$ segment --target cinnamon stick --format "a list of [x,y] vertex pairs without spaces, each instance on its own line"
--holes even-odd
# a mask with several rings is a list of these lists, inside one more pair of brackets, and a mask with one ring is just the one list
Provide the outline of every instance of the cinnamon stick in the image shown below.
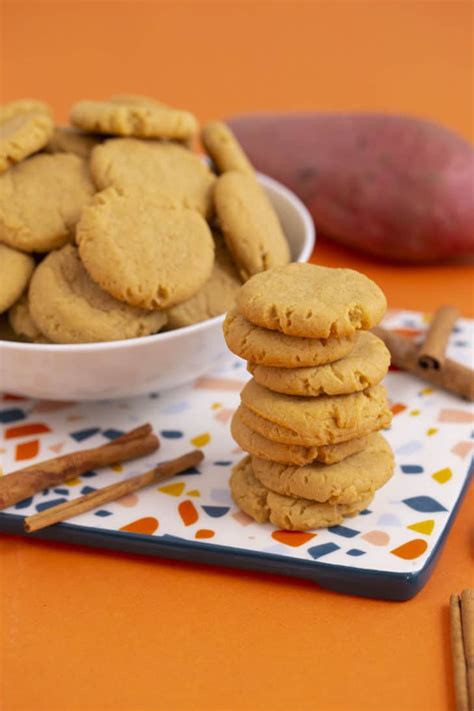
[[0,510],[6,508],[47,488],[58,485],[74,478],[92,469],[108,466],[150,454],[159,447],[159,440],[152,432],[151,425],[146,424],[131,431],[104,445],[95,448],[77,451],[41,462],[31,466],[17,470],[0,478]]
[[451,595],[450,600],[451,643],[452,658],[454,681],[456,704],[457,711],[469,711],[469,707],[466,663],[464,653],[464,648],[462,624],[460,600],[458,595]]
[[470,401],[474,401],[474,371],[451,359],[445,359],[443,367],[439,370],[421,368],[418,362],[418,348],[408,339],[393,332],[376,326],[373,331],[385,344],[390,351],[392,364],[408,372],[412,373],[422,379],[456,394]]
[[429,328],[426,334],[425,340],[419,350],[418,363],[422,368],[439,370],[444,365],[446,357],[446,350],[449,338],[456,321],[460,315],[459,311],[456,307],[448,306],[441,306],[435,313]]
[[474,589],[467,589],[462,592],[460,601],[461,607],[461,614],[463,637],[465,664],[466,662],[467,686],[470,708],[474,710]]
[[201,450],[193,450],[173,460],[166,461],[147,472],[113,484],[73,500],[48,509],[24,519],[24,527],[27,532],[34,532],[58,522],[68,519],[115,500],[132,492],[168,479],[197,465],[201,462],[204,456]]

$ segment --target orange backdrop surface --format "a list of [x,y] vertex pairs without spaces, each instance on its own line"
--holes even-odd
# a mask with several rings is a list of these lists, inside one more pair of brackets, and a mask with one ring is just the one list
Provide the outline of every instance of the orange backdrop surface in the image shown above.
[[[432,579],[414,600],[397,604],[334,594],[304,582],[2,537],[0,544],[0,709],[7,711],[293,711],[445,711],[453,707],[447,603],[450,593],[472,584],[474,491],[470,490]],[[0,41],[0,89],[2,101],[33,95],[52,102],[59,120],[65,120],[72,101],[127,91],[156,95],[171,103],[193,109],[202,120],[252,110],[369,109],[401,111],[436,119],[471,139],[473,132],[472,93],[473,75],[472,3],[446,0],[271,2],[94,2],[2,2]],[[431,310],[442,302],[456,303],[466,315],[474,315],[471,266],[399,267],[374,261],[321,239],[313,258],[321,264],[357,267],[375,278],[385,290],[391,306]]]

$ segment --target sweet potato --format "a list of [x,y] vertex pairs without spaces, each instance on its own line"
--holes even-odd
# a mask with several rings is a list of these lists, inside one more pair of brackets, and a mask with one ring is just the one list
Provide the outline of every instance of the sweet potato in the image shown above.
[[468,142],[440,125],[408,116],[377,114],[315,114],[251,115],[236,117],[228,121],[256,168],[284,183],[298,194],[310,210],[318,229],[337,240],[369,253],[390,259],[417,262],[437,261],[474,254],[474,150]]

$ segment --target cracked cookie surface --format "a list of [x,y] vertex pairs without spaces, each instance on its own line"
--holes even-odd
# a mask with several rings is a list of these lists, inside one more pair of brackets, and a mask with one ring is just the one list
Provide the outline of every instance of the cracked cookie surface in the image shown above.
[[234,171],[223,174],[217,179],[214,190],[215,207],[220,227],[223,233],[228,247],[238,267],[243,279],[267,269],[288,263],[290,259],[289,247],[278,218],[272,206],[264,192],[253,176]]
[[196,134],[198,127],[197,120],[190,112],[173,108],[145,98],[142,103],[139,97],[132,97],[116,97],[111,100],[99,101],[80,101],[73,106],[71,112],[71,121],[73,125],[86,131],[94,133],[147,138],[165,138],[183,140],[191,138]]
[[36,155],[18,164],[0,176],[0,241],[18,249],[28,252],[44,252],[59,248],[72,239],[82,208],[90,201],[95,190],[89,174],[87,162],[75,155],[63,153],[52,155],[42,154]]
[[368,495],[350,504],[319,503],[302,498],[283,496],[269,490],[260,483],[255,476],[253,471],[250,457],[246,457],[233,467],[230,483],[232,497],[235,503],[248,515],[261,524],[269,521],[279,528],[286,530],[307,530],[333,526],[341,524],[345,517],[354,516],[364,510],[371,502],[373,495]]
[[241,400],[245,407],[259,416],[250,426],[268,439],[288,444],[297,444],[305,446],[317,446],[325,444],[335,444],[361,437],[388,426],[391,421],[391,412],[387,404],[385,388],[380,384],[360,392],[347,395],[296,398],[292,396],[273,392],[261,386],[252,379],[246,384],[241,393]]
[[338,462],[366,447],[367,438],[363,437],[336,444],[307,447],[295,444],[285,444],[268,439],[252,428],[251,423],[259,416],[241,404],[233,415],[231,423],[231,433],[238,445],[245,451],[260,458],[284,464],[304,465],[316,461],[331,464]]
[[272,367],[289,368],[297,368],[305,366],[317,366],[338,360],[350,354],[354,346],[354,336],[340,338],[320,339],[291,337],[276,331],[254,325],[234,308],[227,313],[223,327],[225,339],[228,347],[233,353],[250,362]]
[[368,330],[380,321],[386,311],[386,299],[380,288],[366,276],[353,270],[329,268],[307,263],[294,263],[254,275],[240,290],[237,301],[238,311],[254,324],[292,336],[315,338],[350,336],[360,329]]
[[81,262],[76,247],[67,244],[62,249],[51,252],[36,268],[29,287],[29,306],[33,321],[47,338],[56,343],[83,343],[118,340],[148,335],[159,331],[166,322],[165,313],[158,311],[145,311],[125,304],[115,299],[101,289],[88,275]]
[[296,396],[309,396],[349,394],[360,391],[370,386],[378,384],[387,373],[390,363],[390,354],[384,343],[372,333],[366,332],[357,332],[354,348],[350,354],[335,362],[315,367],[302,367],[293,369],[270,367],[249,363],[248,369],[253,375],[257,383],[273,391]]
[[2,313],[11,307],[20,297],[24,291],[33,272],[35,265],[34,259],[29,255],[12,248],[4,244],[0,244],[0,313]]
[[281,495],[299,497],[320,502],[351,504],[364,497],[372,494],[389,480],[393,473],[394,461],[392,450],[382,435],[375,433],[368,436],[366,448],[338,462],[331,465],[315,462],[302,466],[292,466],[252,456],[252,466],[255,477],[267,488]]
[[12,166],[38,151],[46,145],[53,132],[53,124],[50,107],[43,102],[32,100],[21,100],[6,104],[0,107],[0,173],[4,172]]
[[159,195],[163,202],[196,210],[207,217],[212,213],[212,193],[216,178],[211,172],[205,162],[185,148],[175,144],[129,138],[130,139],[111,139],[96,147],[91,156],[91,174],[96,185],[100,191],[112,185],[120,190],[137,189]]
[[214,261],[214,244],[210,230],[204,218],[197,212],[179,207],[173,208],[163,205],[155,195],[136,191],[121,193],[113,187],[95,195],[92,204],[84,209],[77,230],[77,240],[80,256],[86,269],[94,281],[115,298],[135,306],[148,309],[165,309],[189,299],[201,288],[210,277]]

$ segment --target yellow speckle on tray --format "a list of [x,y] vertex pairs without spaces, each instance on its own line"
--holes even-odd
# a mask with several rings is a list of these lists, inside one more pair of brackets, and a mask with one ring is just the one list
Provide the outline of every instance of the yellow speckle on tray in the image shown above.
[[452,476],[452,472],[450,468],[446,467],[432,474],[432,478],[436,480],[439,483],[443,484],[450,480]]
[[177,496],[181,495],[185,487],[185,482],[179,482],[177,483],[169,484],[159,488],[158,490],[163,493],[173,496]]
[[191,443],[195,446],[198,447],[202,447],[206,445],[210,442],[211,438],[210,434],[208,433],[203,433],[191,439]]
[[216,410],[222,407],[222,404],[218,402],[216,402],[212,404],[211,407],[212,410]]
[[76,486],[82,483],[81,479],[79,478],[75,478],[68,481],[67,480],[66,485],[70,487]]
[[428,437],[429,436],[432,436],[438,432],[439,430],[436,428],[429,428],[426,433]]

